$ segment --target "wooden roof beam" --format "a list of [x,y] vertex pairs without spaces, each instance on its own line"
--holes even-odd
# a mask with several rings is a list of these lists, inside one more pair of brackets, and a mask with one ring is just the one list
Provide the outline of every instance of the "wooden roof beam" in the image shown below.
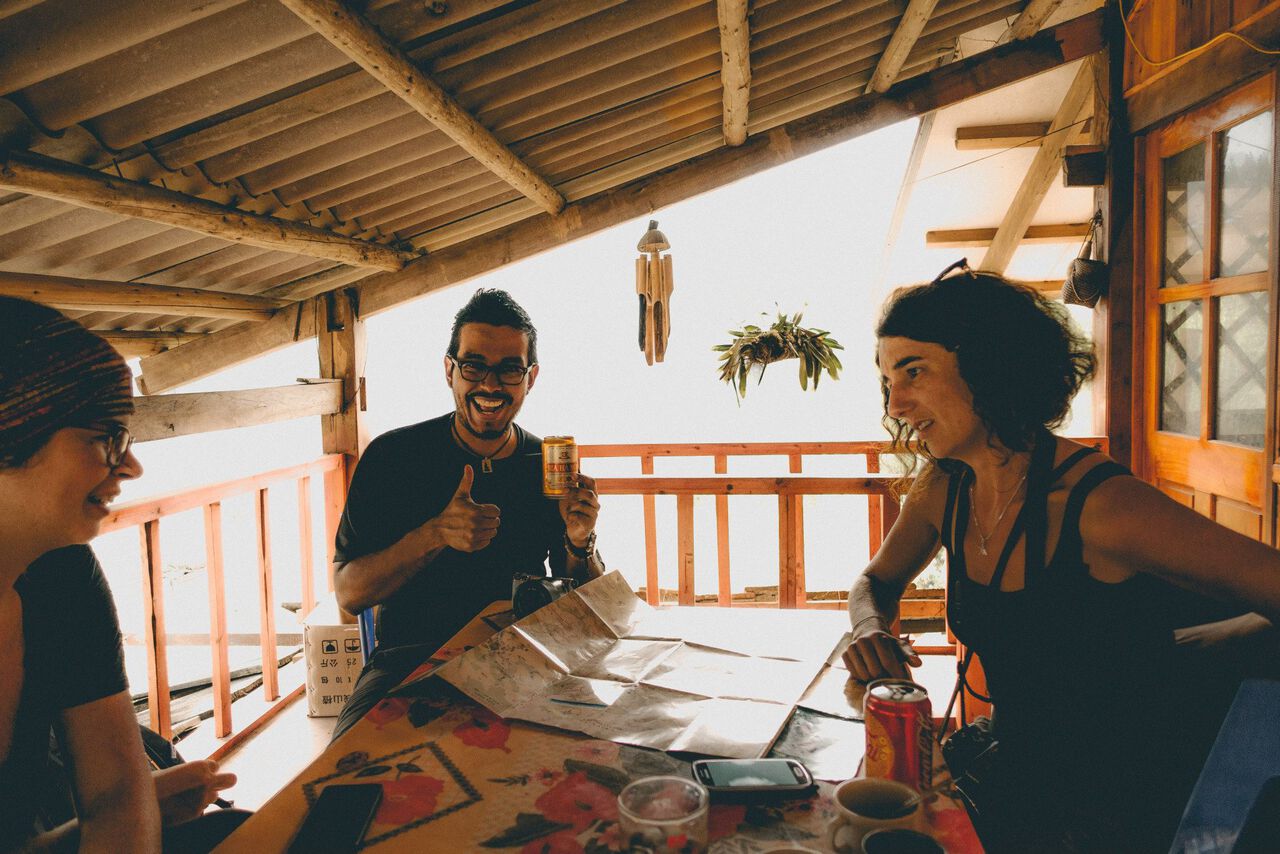
[[351,238],[305,224],[252,213],[143,182],[134,181],[29,152],[0,151],[0,188],[58,200],[82,207],[138,218],[243,244],[390,271],[397,270],[417,255],[380,244]]
[[1037,33],[1051,14],[1061,5],[1062,0],[1030,0],[1014,22],[1000,37],[997,41],[997,45],[1027,38]]
[[716,0],[721,50],[721,76],[723,108],[723,133],[726,145],[739,146],[747,139],[747,126],[751,79],[749,40],[748,0]]
[[342,409],[342,382],[338,380],[310,380],[293,385],[256,389],[134,397],[135,411],[128,426],[136,440],[142,442],[334,413]]
[[1008,124],[957,127],[955,133],[955,150],[977,150],[1006,149],[1039,143],[1049,130],[1050,122],[1024,122]]
[[190,316],[255,321],[265,321],[278,309],[292,304],[287,300],[197,289],[111,281],[78,279],[65,277],[8,272],[0,272],[0,295],[25,298],[63,309]]
[[160,330],[128,330],[104,331],[98,330],[97,334],[108,342],[125,358],[143,357],[157,354],[197,339],[206,333],[169,332]]
[[866,89],[867,94],[882,93],[888,90],[896,80],[912,49],[922,33],[939,0],[910,0],[889,42],[879,60]]
[[[448,247],[411,263],[401,272],[374,275],[359,284],[361,315],[366,316],[454,284],[759,172],[914,116],[921,115],[1055,68],[1103,48],[1102,14],[1094,12],[1044,31],[1028,40],[988,51],[905,80],[884,94],[859,97],[751,137],[740,147],[718,147],[675,168],[661,171],[572,203],[569,216],[538,215]],[[315,334],[315,313],[307,308],[315,298],[296,310],[285,310],[261,325],[240,324],[142,361],[143,383],[149,393],[165,391],[282,348]]]
[[1068,130],[1083,110],[1089,106],[1094,84],[1093,62],[1087,57],[1080,66],[1050,126],[1048,133],[1042,141],[981,263],[982,269],[1002,274],[1008,266],[1018,245],[1023,239],[1049,188],[1061,169],[1062,154],[1071,136]]
[[560,213],[566,201],[550,184],[497,139],[434,81],[424,74],[404,51],[384,37],[372,24],[337,0],[279,0],[316,31],[436,126],[465,151],[502,179],[552,214]]
[[[934,229],[926,232],[925,240],[926,246],[936,248],[967,248],[989,246],[997,234],[997,228]],[[1076,242],[1082,239],[1089,233],[1089,222],[1030,226],[1026,230],[1022,243],[1065,243]],[[984,271],[988,269],[984,263],[978,266]]]

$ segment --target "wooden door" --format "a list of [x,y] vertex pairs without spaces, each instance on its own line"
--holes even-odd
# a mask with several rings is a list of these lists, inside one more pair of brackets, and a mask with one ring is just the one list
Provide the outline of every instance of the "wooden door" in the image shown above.
[[1272,542],[1270,469],[1274,451],[1273,413],[1275,378],[1273,273],[1276,267],[1272,219],[1274,162],[1273,77],[1268,74],[1151,132],[1144,141],[1140,175],[1143,196],[1144,259],[1141,269],[1145,328],[1141,370],[1143,395],[1140,460],[1144,476],[1168,494],[1230,528],[1254,538]]

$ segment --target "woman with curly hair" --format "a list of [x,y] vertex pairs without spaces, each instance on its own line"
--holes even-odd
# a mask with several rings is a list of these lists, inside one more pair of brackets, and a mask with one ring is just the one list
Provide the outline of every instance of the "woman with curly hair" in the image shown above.
[[[1091,345],[1072,328],[1064,308],[995,275],[972,272],[961,262],[930,283],[901,289],[889,299],[876,330],[886,426],[917,474],[893,528],[850,593],[853,642],[844,657],[854,678],[907,677],[920,660],[909,644],[889,633],[904,590],[942,548],[948,557],[948,622],[953,633],[981,659],[995,711],[993,727],[999,750],[974,819],[989,851],[1166,851],[1214,730],[1208,722],[1192,726],[1182,699],[1198,687],[1181,680],[1174,636],[1191,590],[1273,618],[1280,616],[1280,552],[1217,525],[1134,477],[1106,456],[1049,432],[1065,420],[1071,399],[1095,369]],[[1219,624],[1217,630],[1271,628],[1257,613]]]

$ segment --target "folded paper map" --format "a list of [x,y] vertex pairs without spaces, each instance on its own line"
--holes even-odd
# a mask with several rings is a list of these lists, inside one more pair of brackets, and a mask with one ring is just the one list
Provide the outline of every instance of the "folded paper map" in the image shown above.
[[434,673],[501,716],[584,732],[593,736],[641,746],[737,758],[762,756],[811,686],[818,684],[847,628],[847,617],[836,611],[806,613],[802,630],[797,630],[797,614],[764,609],[655,609],[640,600],[619,572],[611,572],[556,600],[442,666]]

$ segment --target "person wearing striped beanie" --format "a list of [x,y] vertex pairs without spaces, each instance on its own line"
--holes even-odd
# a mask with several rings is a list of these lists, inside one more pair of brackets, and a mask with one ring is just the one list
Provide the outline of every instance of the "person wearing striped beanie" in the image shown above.
[[[152,774],[145,758],[124,669],[121,634],[112,596],[100,565],[86,543],[96,535],[124,481],[141,475],[127,424],[133,411],[131,372],[121,357],[106,341],[52,308],[21,299],[0,296],[0,674],[0,800],[0,851],[33,847],[42,850],[162,851],[162,825],[195,819],[235,775],[219,774],[216,762],[192,762]],[[55,726],[75,794],[77,819],[59,825],[42,798],[56,779],[49,757],[49,732]],[[166,827],[163,847],[171,848]]]

